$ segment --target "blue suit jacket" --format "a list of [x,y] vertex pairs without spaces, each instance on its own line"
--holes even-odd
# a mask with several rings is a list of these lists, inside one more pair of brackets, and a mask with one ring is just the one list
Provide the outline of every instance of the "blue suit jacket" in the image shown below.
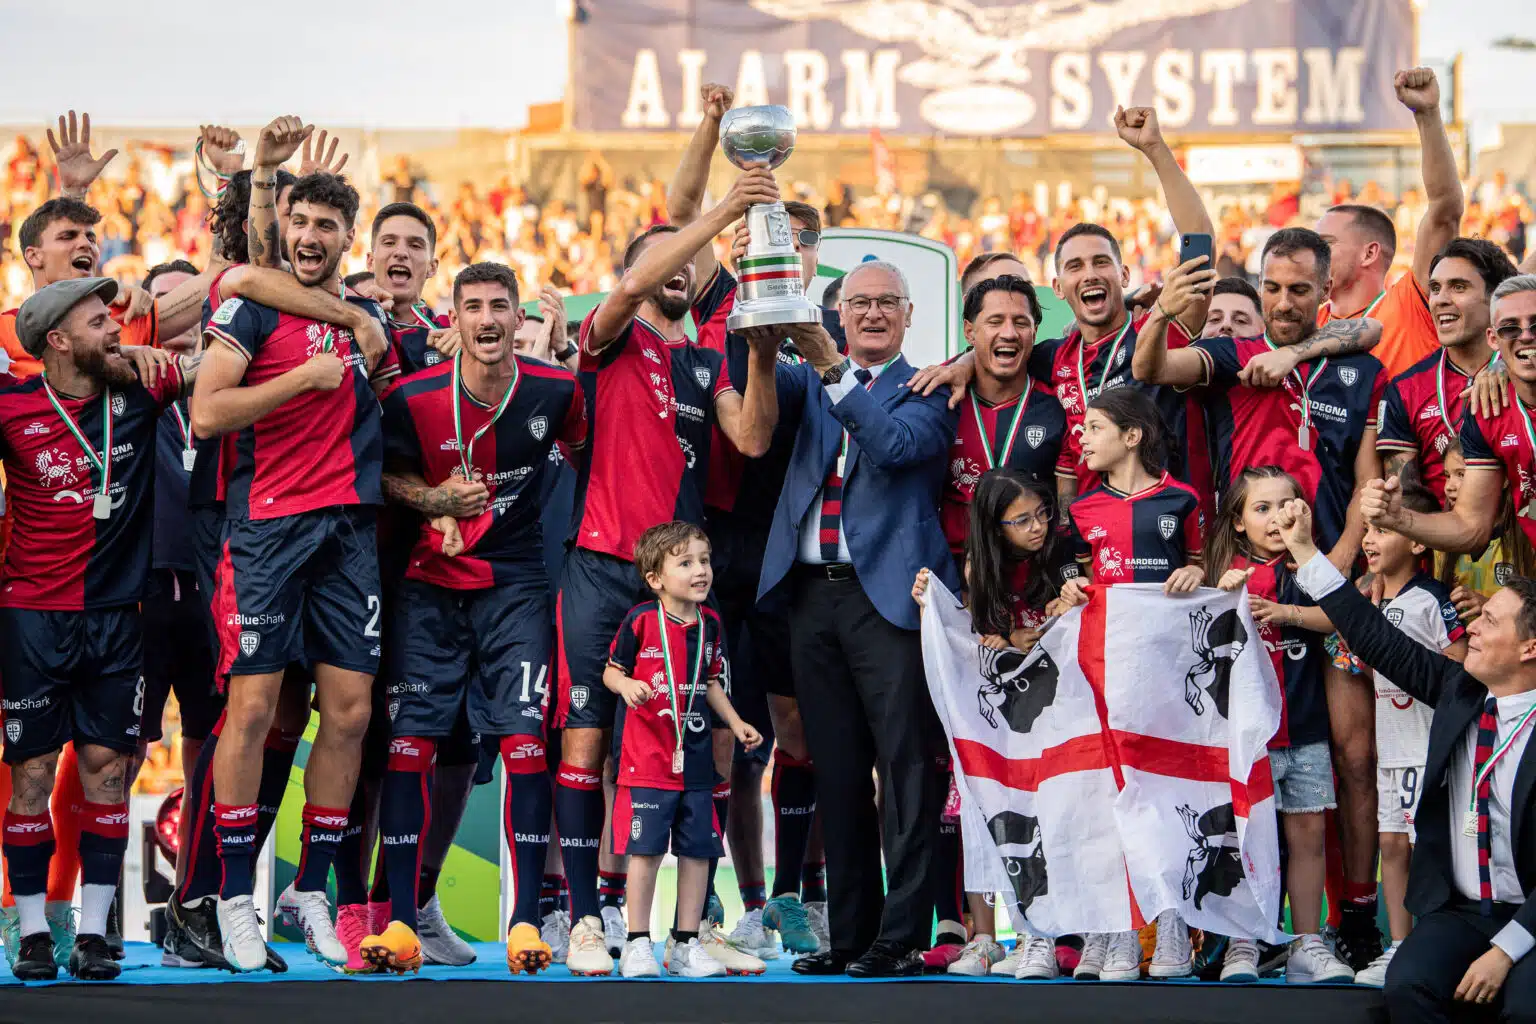
[[864,591],[881,615],[896,626],[916,630],[920,613],[910,594],[915,574],[928,566],[953,591],[958,592],[958,580],[937,513],[948,453],[956,433],[957,415],[949,409],[947,388],[924,398],[903,387],[915,370],[900,356],[884,370],[869,389],[855,386],[834,407],[811,364],[777,365],[776,376],[780,423],[796,422],[795,444],[764,555],[759,600],[784,582],[798,557],[800,524],[837,459],[844,426],[849,430],[850,442],[842,494],[842,520],[850,555]]

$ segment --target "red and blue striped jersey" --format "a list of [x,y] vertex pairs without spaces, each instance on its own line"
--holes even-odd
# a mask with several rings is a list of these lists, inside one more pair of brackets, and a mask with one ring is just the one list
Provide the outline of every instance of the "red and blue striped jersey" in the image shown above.
[[1425,358],[1392,380],[1386,390],[1378,413],[1379,425],[1377,448],[1386,457],[1402,451],[1414,457],[1422,480],[1443,504],[1445,496],[1444,454],[1452,441],[1457,439],[1462,421],[1464,405],[1461,395],[1471,384],[1471,379],[1442,351]]
[[1203,549],[1204,516],[1195,490],[1165,472],[1154,484],[1133,494],[1123,494],[1103,482],[1072,503],[1069,509],[1069,537],[1074,555],[1088,562],[1091,582],[1100,584],[1164,582],[1172,573],[1200,555]]

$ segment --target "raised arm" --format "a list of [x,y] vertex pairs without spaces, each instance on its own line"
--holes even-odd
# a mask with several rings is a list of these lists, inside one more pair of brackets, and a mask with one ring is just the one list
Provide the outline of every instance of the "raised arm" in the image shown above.
[[84,200],[90,186],[105,167],[119,153],[116,149],[108,150],[99,158],[92,157],[90,151],[91,122],[89,113],[82,113],[77,123],[75,110],[69,110],[67,123],[64,115],[59,116],[57,138],[51,128],[47,130],[47,138],[55,160],[61,192],[63,196]]
[[[1214,236],[1214,225],[1199,194],[1162,136],[1155,109],[1151,107],[1134,107],[1129,109],[1117,108],[1115,116],[1116,129],[1121,139],[1144,155],[1154,168],[1175,227],[1180,233],[1201,233]],[[1178,318],[1191,338],[1198,337],[1204,325],[1209,298],[1208,290]]]
[[276,206],[278,168],[296,152],[301,144],[313,134],[313,125],[304,125],[297,116],[285,115],[275,119],[262,129],[257,142],[251,178],[251,195],[247,231],[249,263],[256,266],[276,268],[282,265]]
[[1203,255],[1172,270],[1165,282],[1162,294],[1137,335],[1132,360],[1132,376],[1142,383],[1188,387],[1208,383],[1206,359],[1193,347],[1170,350],[1167,343],[1167,333],[1170,322],[1183,320],[1192,308],[1203,309],[1216,277],[1215,271],[1204,267],[1205,259]]
[[1363,595],[1318,551],[1312,540],[1312,516],[1305,502],[1295,498],[1284,505],[1276,518],[1291,554],[1298,566],[1297,580],[1310,597],[1316,600],[1332,625],[1337,629],[1352,650],[1366,665],[1385,674],[1409,694],[1431,706],[1437,705],[1449,682],[1461,671],[1460,664],[1437,652],[1431,651],[1390,624],[1377,608]]
[[1413,112],[1420,143],[1423,183],[1428,205],[1417,231],[1412,269],[1416,281],[1423,294],[1428,294],[1430,265],[1435,256],[1458,234],[1465,205],[1455,158],[1440,112],[1440,88],[1433,71],[1423,66],[1395,73],[1394,84],[1397,98]]
[[855,384],[833,402],[830,412],[846,427],[859,446],[861,452],[879,466],[888,470],[904,468],[930,460],[944,458],[954,440],[957,417],[948,407],[948,396],[941,391],[925,397],[913,394],[888,411],[866,389]]
[[623,334],[646,299],[687,265],[701,248],[743,214],[747,207],[754,204],[775,202],[780,198],[772,173],[760,167],[744,171],[723,201],[680,231],[660,235],[646,247],[633,266],[626,269],[617,286],[604,299],[594,315],[585,343],[588,355],[595,355]]
[[1401,503],[1401,490],[1398,478],[1372,479],[1361,490],[1359,500],[1364,520],[1398,532],[1434,550],[1451,554],[1480,552],[1488,545],[1502,499],[1506,475],[1502,468],[1491,466],[1469,466],[1460,492],[1452,509],[1444,512],[1427,514],[1404,508]]
[[[770,327],[753,329],[748,335],[750,350],[745,391],[739,395],[734,389],[717,392],[715,406],[720,427],[739,452],[753,459],[767,454],[778,419],[778,404],[776,390],[777,352],[780,329]],[[729,373],[722,360],[722,373]]]
[[[732,90],[723,85],[708,83],[701,88],[703,117],[690,140],[666,193],[668,217],[671,223],[681,228],[690,225],[699,217],[713,155],[718,148],[720,123],[726,111],[730,109],[734,99]],[[697,251],[694,258],[695,280],[702,286],[708,282],[718,267],[712,239]]]

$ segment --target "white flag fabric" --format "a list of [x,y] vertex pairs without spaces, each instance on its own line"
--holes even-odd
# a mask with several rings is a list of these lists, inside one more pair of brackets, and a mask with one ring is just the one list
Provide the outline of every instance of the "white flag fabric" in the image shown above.
[[1018,899],[1032,931],[1044,935],[1135,930],[1171,908],[1193,927],[1280,943],[1287,938],[1277,927],[1281,896],[1275,805],[1266,744],[1280,726],[1280,687],[1248,607],[1247,594],[1205,589],[1184,597],[1166,597],[1156,585],[1094,586],[1088,603],[1054,622],[1031,653],[985,650],[971,630],[969,614],[938,580],[929,582],[921,631],[928,686],[949,740],[960,799],[967,890],[1005,893]]

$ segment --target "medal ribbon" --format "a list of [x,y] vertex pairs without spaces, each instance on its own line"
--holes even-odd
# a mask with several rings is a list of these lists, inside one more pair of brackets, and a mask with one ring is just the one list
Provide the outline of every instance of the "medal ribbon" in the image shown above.
[[1498,761],[1506,754],[1525,727],[1536,714],[1536,706],[1532,706],[1516,724],[1508,737],[1493,751],[1484,765],[1479,769],[1474,766],[1475,770],[1472,787],[1472,795],[1468,810],[1470,814],[1477,814],[1477,794],[1482,784],[1491,774]]
[[191,437],[189,423],[185,415],[181,410],[182,402],[176,402],[171,405],[171,410],[177,423],[184,440],[184,449],[190,452],[194,447]]
[[509,404],[520,382],[520,367],[515,357],[512,361],[512,379],[503,397],[486,423],[477,429],[469,441],[465,443],[462,422],[462,405],[461,394],[465,393],[462,381],[462,351],[454,357],[452,377],[454,431],[463,475],[466,482],[473,479],[473,446],[498,420]]
[[973,388],[968,395],[989,471],[1002,466],[1006,466],[1015,442],[1019,427],[1024,418],[1024,407],[1028,397],[1028,392],[1019,396],[1007,434],[1004,440],[1000,457],[995,459],[990,439]]
[[[1438,404],[1440,411],[1440,417],[1453,439],[1458,435],[1458,428],[1452,424],[1448,414],[1448,408],[1444,383],[1444,376],[1448,362],[1447,352],[1442,351],[1440,359],[1439,371],[1436,378],[1436,391]],[[1461,375],[1470,382],[1471,378],[1464,374],[1455,364],[1451,363],[1456,372]],[[1492,367],[1497,356],[1496,351],[1489,361],[1488,366]]]
[[429,331],[438,329],[436,324],[430,316],[430,310],[423,301],[418,300],[411,308],[412,313],[415,315],[421,326],[425,327]]
[[1079,345],[1077,357],[1077,373],[1085,407],[1090,400],[1102,391],[1107,377],[1124,342],[1134,323],[1128,314],[1127,322],[1114,340],[1106,357],[1104,368],[1101,372],[1098,388],[1090,391],[1086,379],[1084,361],[1084,351],[1087,345],[1079,332]]
[[[1302,429],[1307,431],[1311,430],[1310,397],[1310,389],[1316,382],[1328,364],[1328,357],[1324,357],[1314,367],[1310,375],[1302,375],[1300,367],[1293,369],[1289,375],[1296,383],[1301,393],[1301,405]],[[1273,351],[1279,348],[1268,336],[1267,330],[1263,336],[1264,343]]]
[[46,378],[46,370],[42,375],[45,393],[54,410],[79,444],[89,462],[97,471],[99,478],[99,493],[104,495],[108,493],[111,475],[111,457],[113,430],[110,388],[104,388],[102,399],[103,433],[103,454],[99,455],[86,439],[75,421],[64,408]]
[[[685,718],[679,714],[680,704],[671,655],[667,617],[663,604],[658,599],[656,612],[669,698],[677,739],[675,755],[681,757],[684,742]],[[690,720],[695,698],[702,678],[706,633],[703,617],[700,613],[698,620],[699,634],[692,675],[692,682],[686,706],[682,710]]]

